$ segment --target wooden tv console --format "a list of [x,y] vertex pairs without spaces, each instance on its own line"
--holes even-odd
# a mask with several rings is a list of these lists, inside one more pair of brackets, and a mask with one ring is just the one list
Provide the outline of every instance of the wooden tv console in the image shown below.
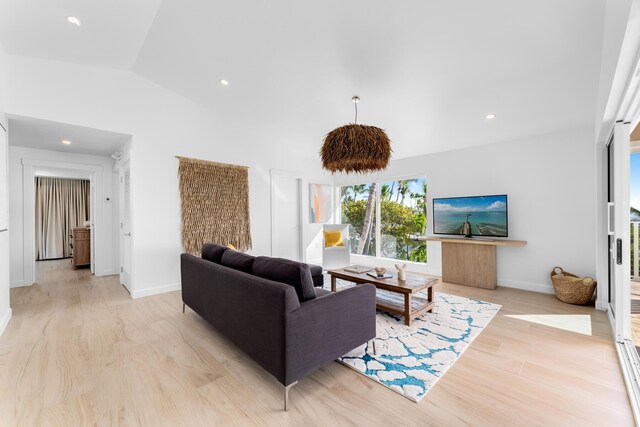
[[496,246],[525,246],[528,242],[513,240],[494,240],[482,238],[470,238],[436,237],[428,236],[418,238],[422,241],[437,241],[442,243],[442,281],[446,282],[488,289],[495,289],[497,285],[497,267]]

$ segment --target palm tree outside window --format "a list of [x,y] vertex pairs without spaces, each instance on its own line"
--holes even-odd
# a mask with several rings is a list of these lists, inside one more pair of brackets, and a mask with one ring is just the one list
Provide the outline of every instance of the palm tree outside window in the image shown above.
[[[363,184],[341,187],[341,207],[342,223],[350,223],[351,253],[355,254],[418,262],[427,262],[426,242],[417,242],[416,237],[425,234],[427,214],[427,186],[425,177],[375,183]],[[380,230],[375,229],[379,216]],[[379,248],[376,247],[379,240]]]

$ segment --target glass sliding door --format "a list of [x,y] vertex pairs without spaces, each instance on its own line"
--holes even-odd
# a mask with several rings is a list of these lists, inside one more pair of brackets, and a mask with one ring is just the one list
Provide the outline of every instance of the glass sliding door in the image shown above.
[[608,147],[608,179],[607,228],[609,247],[609,302],[614,321],[616,341],[621,342],[631,339],[630,324],[631,320],[630,311],[630,181],[630,130],[628,124],[616,123],[614,133]]

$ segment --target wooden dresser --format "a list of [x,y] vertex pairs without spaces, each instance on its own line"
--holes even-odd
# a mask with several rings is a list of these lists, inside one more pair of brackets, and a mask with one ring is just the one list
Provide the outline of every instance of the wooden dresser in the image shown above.
[[72,229],[72,234],[73,256],[72,263],[75,268],[82,266],[90,265],[91,261],[91,236],[89,228],[81,227],[76,227]]

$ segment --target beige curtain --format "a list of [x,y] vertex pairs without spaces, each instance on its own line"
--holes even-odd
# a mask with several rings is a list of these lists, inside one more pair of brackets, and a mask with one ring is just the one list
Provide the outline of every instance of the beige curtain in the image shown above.
[[66,179],[42,177],[36,177],[35,181],[36,237],[36,260],[66,258],[72,256],[71,241],[71,232],[74,227],[83,226],[85,221],[90,219],[90,204],[89,200],[90,184],[89,180]]

